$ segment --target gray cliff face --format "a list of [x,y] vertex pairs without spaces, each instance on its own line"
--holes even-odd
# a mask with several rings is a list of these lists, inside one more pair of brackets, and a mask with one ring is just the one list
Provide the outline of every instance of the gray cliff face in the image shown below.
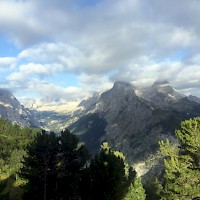
[[15,123],[22,127],[26,126],[33,127],[39,127],[39,124],[33,115],[29,110],[24,108],[16,98],[8,91],[4,89],[0,89],[0,117],[7,120],[13,124]]
[[[197,97],[193,97],[191,96],[187,97],[186,95],[182,94],[170,85],[170,83],[166,81],[162,81],[164,82],[155,82],[151,87],[144,89],[141,97],[145,99],[150,102],[150,104],[156,108],[163,109],[161,110],[176,111],[181,112],[186,113],[184,112],[191,113],[197,113],[197,115],[199,111],[199,107],[200,99]],[[194,110],[197,109],[196,111]]]
[[144,126],[143,120],[150,119],[145,124],[147,127],[151,122],[151,118],[153,111],[149,103],[139,97],[135,95],[134,89],[132,85],[125,85],[117,83],[112,89],[102,94],[100,99],[98,103],[97,111],[102,114],[108,123],[107,129],[106,129],[111,140],[117,138],[120,140],[124,137],[123,134],[130,131],[130,134],[134,132],[134,130],[128,130],[130,126],[134,126],[138,130],[143,130]]
[[[134,162],[141,160],[143,160],[158,150],[158,141],[168,137],[172,139],[174,138],[174,130],[178,128],[181,121],[193,117],[200,115],[200,104],[196,101],[190,99],[176,90],[167,82],[157,82],[149,88],[143,89],[139,92],[140,96],[137,96],[136,89],[139,90],[129,83],[121,82],[116,82],[112,89],[101,94],[101,96],[96,99],[96,103],[93,102],[91,112],[87,113],[82,117],[73,125],[70,127],[73,132],[79,135],[82,140],[90,147],[92,146],[91,150],[95,152],[99,149],[99,145],[104,141],[108,141],[111,147],[124,153],[129,161]],[[94,127],[99,126],[98,130]],[[91,143],[95,143],[95,145],[91,145]],[[98,125],[103,123],[103,126]],[[76,128],[81,126],[81,129]]]
[[195,102],[199,104],[200,104],[200,98],[190,95],[189,97],[188,95],[188,99],[193,102]]
[[171,108],[172,104],[179,101],[181,99],[185,97],[186,96],[180,93],[172,87],[168,81],[158,81],[160,82],[155,82],[151,87],[143,89],[141,95],[142,93],[141,97],[145,99],[151,103],[154,106],[158,108],[164,109],[167,108]]
[[134,91],[134,87],[129,84],[119,83],[115,83],[112,89],[102,94],[97,107],[97,112],[101,113],[107,123],[105,131],[107,133],[103,136],[103,140],[108,141],[114,148],[127,153],[125,153],[128,158],[136,156],[136,152],[135,149],[137,148],[140,153],[143,153],[139,150],[142,149],[142,135],[147,132],[146,130],[154,123],[158,122],[158,119],[153,117],[154,110],[149,103],[145,100],[137,96]]

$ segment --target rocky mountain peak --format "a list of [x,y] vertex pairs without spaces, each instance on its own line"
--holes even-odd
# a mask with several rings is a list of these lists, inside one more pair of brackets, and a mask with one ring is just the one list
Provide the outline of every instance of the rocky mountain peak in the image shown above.
[[13,96],[11,92],[3,88],[0,88],[0,105],[4,107],[14,107],[18,109],[19,109],[20,105],[21,106],[19,101]]
[[155,81],[152,87],[154,88],[159,87],[170,86],[170,82],[166,80],[162,81]]
[[[105,141],[109,142],[110,146],[115,149],[123,152],[130,161],[134,162],[148,156],[152,153],[157,151],[158,145],[158,141],[172,135],[174,129],[178,127],[181,121],[187,118],[199,115],[200,110],[198,102],[198,98],[193,97],[185,98],[180,98],[185,95],[180,94],[177,90],[172,87],[168,81],[155,82],[153,86],[143,89],[135,88],[132,84],[124,82],[116,82],[111,89],[101,94],[102,95],[96,93],[92,96],[83,100],[77,107],[78,110],[74,112],[66,113],[66,115],[59,115],[55,112],[49,115],[49,112],[40,112],[38,116],[44,115],[43,116],[42,120],[46,119],[46,124],[49,123],[49,127],[68,127],[73,133],[78,135],[81,141],[85,143],[93,154],[97,152],[101,143]],[[60,123],[55,124],[54,124],[55,120]],[[139,92],[142,95],[138,95]],[[57,119],[60,118],[60,122]]]
[[128,97],[134,98],[132,97],[136,96],[134,90],[134,86],[132,84],[124,82],[118,81],[119,82],[115,82],[112,88],[109,90],[101,94],[100,101],[109,102],[107,101],[111,102],[115,101],[116,102],[121,100],[119,99],[124,99],[125,95],[128,99]]
[[157,106],[160,107],[167,107],[171,105],[171,102],[175,102],[185,97],[186,96],[182,94],[174,88],[173,87],[168,81],[156,81],[152,86],[144,89],[143,91],[142,98],[143,98],[151,102]]
[[189,100],[197,103],[200,104],[200,98],[197,97],[192,95],[189,95],[188,98]]
[[24,108],[24,106],[20,104],[20,102],[14,97],[10,91],[1,88],[0,91],[0,117],[1,117],[9,121],[14,124],[15,123],[21,126],[38,127],[39,125],[39,124],[35,118],[29,110]]
[[168,94],[170,94],[174,92],[175,91],[177,91],[171,86],[170,82],[166,81],[157,81],[152,85],[151,90],[151,91],[153,90],[157,92]]
[[113,88],[133,88],[133,85],[129,83],[121,81],[118,81],[114,83]]
[[6,96],[4,97],[8,96],[12,96],[12,93],[6,89],[2,88],[0,88],[0,96]]
[[114,95],[115,96],[119,96],[119,97],[124,95],[127,94],[132,94],[132,95],[134,94],[135,95],[134,89],[136,88],[131,84],[126,82],[118,81],[116,82],[115,82],[112,88],[106,92],[105,92],[101,95],[104,96],[104,94]]

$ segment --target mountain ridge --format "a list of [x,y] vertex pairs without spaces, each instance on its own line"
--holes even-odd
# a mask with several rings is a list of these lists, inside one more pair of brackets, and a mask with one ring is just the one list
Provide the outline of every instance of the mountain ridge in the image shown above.
[[[88,136],[96,138],[99,142],[95,144],[99,145],[104,141],[109,142],[111,147],[124,152],[129,161],[137,160],[141,160],[141,158],[146,158],[158,149],[158,141],[170,137],[173,141],[174,135],[174,130],[179,127],[180,121],[200,115],[200,105],[198,102],[198,97],[194,100],[180,93],[171,86],[169,82],[158,82],[150,87],[142,90],[140,96],[135,91],[139,89],[129,83],[121,82],[116,82],[111,89],[101,94],[96,103],[95,108],[91,110],[69,127],[72,131],[80,137],[94,152],[99,151],[97,146],[95,150],[93,144],[92,146],[88,140]],[[98,130],[96,135],[91,136],[91,132],[95,129],[94,125],[98,125],[98,122],[104,123],[104,127],[100,134]],[[82,127],[82,131],[75,127]],[[168,94],[173,94],[173,97],[172,97]]]
[[[6,108],[10,113],[9,115],[15,116],[14,119],[4,116],[4,118],[24,126],[26,122],[30,127],[30,121],[36,116],[35,125],[40,126],[50,131],[59,131],[67,127],[76,134],[78,135],[83,142],[88,143],[89,149],[92,145],[91,151],[96,153],[102,141],[108,141],[112,147],[125,152],[130,159],[140,153],[141,155],[146,154],[141,146],[144,146],[147,142],[146,149],[153,150],[156,145],[157,140],[164,137],[168,134],[172,134],[172,130],[177,127],[180,121],[200,114],[200,108],[199,110],[200,100],[198,97],[186,96],[174,89],[168,81],[161,81],[155,82],[151,87],[140,89],[131,84],[126,82],[119,81],[114,83],[112,88],[102,93],[95,93],[90,97],[85,99],[79,103],[75,103],[73,109],[70,103],[68,107],[63,107],[63,109],[71,108],[65,111],[57,109],[56,105],[47,107],[38,107],[35,102],[30,105],[34,105],[31,110],[25,109],[11,93],[5,90],[1,90],[0,102],[1,110]],[[96,139],[97,139],[96,146],[90,143]],[[167,122],[170,123],[170,127],[166,126]],[[147,139],[151,141],[148,146]],[[26,120],[23,122],[23,115]],[[39,110],[34,110],[34,106]],[[45,108],[51,109],[53,110],[45,110]],[[12,111],[11,107],[15,107]],[[93,133],[94,130],[97,134]],[[38,120],[40,124],[36,122]],[[97,126],[99,130],[96,129]]]
[[22,105],[20,103],[12,94],[11,92],[5,89],[0,88],[0,117],[7,120],[13,124],[18,124],[18,125],[23,127],[26,126],[33,127],[35,128],[40,126],[39,122],[37,121],[31,111],[27,109]]
[[[119,81],[114,83],[112,88],[102,93],[94,93],[91,97],[87,98],[80,102],[73,102],[74,107],[70,103],[67,106],[61,105],[59,110],[56,104],[48,105],[43,105],[37,106],[36,102],[32,103],[31,111],[27,110],[19,104],[18,100],[8,92],[0,92],[0,111],[7,106],[7,110],[13,99],[18,106],[12,106],[16,108],[9,114],[16,116],[15,111],[20,109],[27,113],[34,114],[39,122],[41,127],[50,131],[59,132],[64,129],[67,128],[79,137],[80,141],[86,144],[93,155],[98,152],[102,142],[107,141],[112,148],[123,152],[130,163],[134,164],[138,162],[143,162],[150,156],[155,154],[158,149],[158,141],[168,138],[172,141],[175,141],[174,130],[178,128],[181,121],[198,116],[200,116],[200,98],[192,96],[187,96],[182,94],[178,91],[168,82],[164,81],[155,83],[150,87],[140,89],[129,83]],[[11,100],[6,101],[2,94]],[[20,118],[20,112],[17,118]],[[16,121],[15,117],[13,120]]]

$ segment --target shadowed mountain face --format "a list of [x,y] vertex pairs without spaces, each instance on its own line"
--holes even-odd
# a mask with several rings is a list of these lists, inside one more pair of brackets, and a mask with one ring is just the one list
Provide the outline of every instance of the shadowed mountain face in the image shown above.
[[[158,149],[158,141],[167,137],[174,141],[174,130],[179,128],[180,122],[186,119],[192,118],[200,115],[200,98],[192,96],[188,97],[180,93],[170,85],[170,82],[155,82],[150,88],[139,89],[128,83],[122,82],[116,82],[111,89],[101,94],[96,93],[91,97],[86,99],[69,109],[71,104],[66,107],[70,112],[62,110],[62,113],[58,113],[54,107],[54,111],[43,110],[43,111],[34,110],[30,111],[24,108],[14,96],[8,91],[0,88],[0,116],[5,119],[13,123],[16,123],[21,126],[37,127],[41,125],[37,122],[42,122],[43,128],[48,127],[50,131],[59,131],[66,127],[79,136],[80,140],[86,144],[91,152],[94,153],[98,151],[102,142],[107,140],[111,147],[124,153],[129,161],[134,162],[144,160]],[[33,114],[38,118],[36,120]]]
[[30,111],[22,106],[18,100],[8,91],[4,89],[0,89],[0,117],[9,121],[9,122],[18,124],[20,126],[38,127],[40,126],[39,122],[38,122]]
[[107,140],[111,147],[124,153],[129,161],[134,162],[144,160],[151,154],[158,150],[158,141],[167,137],[174,141],[174,130],[179,128],[180,122],[186,119],[192,118],[200,115],[200,99],[192,96],[187,97],[179,92],[171,86],[169,82],[156,82],[150,87],[142,89],[137,88],[130,84],[123,82],[116,82],[111,89],[101,94],[95,93],[92,97],[85,99],[80,103],[66,106],[62,106],[58,109],[54,108],[53,111],[49,109],[36,110],[32,109],[31,113],[20,104],[9,92],[3,91],[0,92],[0,115],[4,118],[23,126],[26,125],[35,126],[39,123],[33,118],[32,112],[36,116],[37,120],[41,122],[43,127],[48,130],[58,132],[66,127],[79,136],[81,142],[85,143],[93,154],[98,151],[102,142]]
[[197,98],[187,97],[176,90],[167,82],[157,82],[151,87],[140,90],[138,96],[138,89],[128,83],[120,82],[116,82],[112,89],[101,94],[100,98],[96,98],[96,102],[92,104],[91,110],[87,109],[87,112],[69,127],[75,134],[79,135],[80,139],[87,144],[91,151],[95,152],[99,150],[99,145],[104,141],[108,141],[111,147],[121,151],[125,154],[129,161],[134,162],[145,159],[147,157],[158,149],[158,140],[164,139],[167,137],[174,139],[174,130],[179,127],[181,121],[193,117],[200,115],[200,105]]

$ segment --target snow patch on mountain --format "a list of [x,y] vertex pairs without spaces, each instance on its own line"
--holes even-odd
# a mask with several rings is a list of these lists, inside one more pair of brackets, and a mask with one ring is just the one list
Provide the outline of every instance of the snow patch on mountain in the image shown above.
[[5,106],[3,107],[8,107],[13,108],[13,106],[11,105],[0,101],[0,105]]

